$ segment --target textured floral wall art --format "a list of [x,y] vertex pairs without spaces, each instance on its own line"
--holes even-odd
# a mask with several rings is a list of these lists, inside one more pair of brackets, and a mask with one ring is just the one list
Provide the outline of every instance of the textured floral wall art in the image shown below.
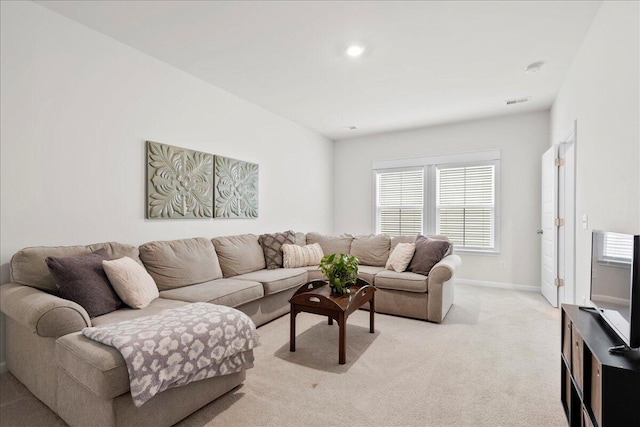
[[258,176],[259,172],[257,164],[247,162],[215,155],[214,158],[215,165],[214,178],[214,217],[219,218],[258,218]]
[[213,155],[155,142],[147,141],[147,212],[148,218],[211,218],[213,214]]

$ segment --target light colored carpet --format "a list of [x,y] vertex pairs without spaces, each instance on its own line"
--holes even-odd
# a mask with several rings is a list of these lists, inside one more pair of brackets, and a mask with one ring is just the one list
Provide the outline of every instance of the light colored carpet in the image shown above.
[[[456,289],[455,303],[444,322],[438,325],[415,320],[377,314],[375,334],[368,333],[368,312],[358,311],[347,320],[347,365],[338,365],[338,325],[328,326],[325,318],[305,313],[299,314],[297,320],[297,352],[289,353],[289,315],[285,316],[259,328],[262,346],[257,348],[255,368],[249,371],[243,385],[180,422],[180,427],[221,426],[369,426],[373,425],[394,426],[565,426],[566,422],[560,402],[560,312],[548,305],[539,294],[460,285]],[[13,402],[5,402],[4,389],[0,401],[0,422],[1,426],[38,425],[60,425],[62,421],[46,408],[37,408],[42,415],[34,419],[35,398],[15,397],[23,392],[14,393]],[[3,374],[0,385],[11,384],[10,374]]]

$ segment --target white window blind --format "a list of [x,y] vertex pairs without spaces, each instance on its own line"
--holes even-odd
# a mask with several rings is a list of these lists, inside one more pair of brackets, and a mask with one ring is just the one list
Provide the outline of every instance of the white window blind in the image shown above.
[[624,263],[631,263],[632,259],[633,243],[633,236],[631,235],[610,232],[604,233],[603,257],[605,261],[612,261]]
[[436,171],[436,209],[437,233],[445,235],[459,248],[486,250],[494,249],[495,199],[495,164],[486,164],[482,165],[455,167],[437,166]]
[[377,191],[376,214],[377,233],[382,233],[394,236],[403,235],[414,235],[422,233],[423,227],[424,193],[424,168],[416,170],[411,170],[380,172],[376,173],[376,187]]

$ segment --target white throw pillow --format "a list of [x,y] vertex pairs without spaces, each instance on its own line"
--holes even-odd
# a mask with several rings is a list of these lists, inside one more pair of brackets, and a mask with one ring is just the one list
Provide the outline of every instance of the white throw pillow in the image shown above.
[[393,270],[397,272],[401,272],[405,271],[411,260],[414,254],[415,250],[415,243],[398,243],[390,255],[387,261],[385,268],[389,270]]
[[115,291],[124,303],[133,308],[139,309],[148,306],[155,299],[159,297],[159,292],[154,280],[149,274],[144,267],[131,258],[127,257],[114,260],[106,260],[102,262],[105,272],[111,284]]
[[317,265],[319,264],[324,255],[323,251],[318,242],[310,245],[302,246],[291,244],[282,244],[283,262],[284,268],[294,268]]

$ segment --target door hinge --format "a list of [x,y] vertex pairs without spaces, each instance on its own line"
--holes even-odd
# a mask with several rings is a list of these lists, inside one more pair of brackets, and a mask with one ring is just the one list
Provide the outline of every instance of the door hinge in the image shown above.
[[555,286],[558,287],[564,286],[564,279],[558,278],[556,278],[554,284],[555,282]]
[[565,224],[565,219],[563,218],[556,218],[555,221],[555,226],[557,227],[564,226]]
[[565,166],[565,159],[563,158],[556,158],[554,162],[555,166],[561,167],[559,166]]

